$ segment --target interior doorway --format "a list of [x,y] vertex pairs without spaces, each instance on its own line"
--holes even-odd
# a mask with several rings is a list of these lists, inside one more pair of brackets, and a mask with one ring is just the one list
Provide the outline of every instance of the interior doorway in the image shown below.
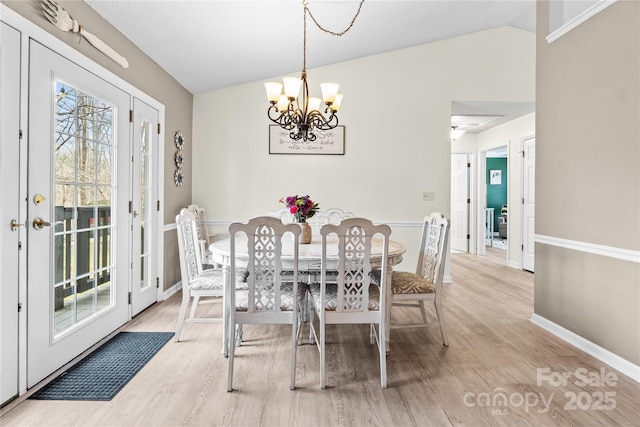
[[485,182],[486,186],[485,201],[485,246],[502,250],[504,250],[506,259],[508,247],[508,148],[507,145],[486,151],[485,162]]

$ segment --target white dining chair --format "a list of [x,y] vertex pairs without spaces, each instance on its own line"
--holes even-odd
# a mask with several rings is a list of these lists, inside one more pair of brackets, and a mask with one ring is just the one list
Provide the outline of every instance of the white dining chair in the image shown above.
[[[311,320],[311,331],[320,353],[320,385],[324,390],[326,382],[326,324],[370,324],[370,342],[377,344],[379,353],[380,379],[382,389],[387,387],[386,353],[386,278],[389,241],[391,230],[387,225],[373,225],[370,220],[362,218],[347,218],[336,224],[326,224],[321,227],[322,247],[320,283],[313,283],[309,285],[311,308],[317,315],[319,322],[319,331]],[[327,241],[330,235],[338,235],[338,266],[329,265],[327,249]],[[381,265],[372,265],[371,261],[372,241],[375,236],[381,237],[382,250]],[[380,287],[371,282],[371,271],[375,268],[381,268]],[[338,271],[334,283],[329,283],[328,274],[331,270]]]
[[[448,340],[444,317],[443,304],[443,282],[445,258],[448,249],[449,229],[449,222],[441,213],[433,213],[424,218],[417,265],[416,273],[409,272],[393,271],[391,284],[392,296],[392,307],[406,307],[419,308],[421,315],[422,321],[417,323],[391,324],[390,329],[425,327],[439,327],[444,345],[448,347]],[[435,311],[435,321],[429,319],[426,312],[424,302],[427,301],[434,302]]]
[[[190,210],[183,208],[176,217],[176,223],[182,284],[182,300],[174,340],[179,342],[183,325],[185,322],[222,322],[222,317],[215,317],[199,318],[195,316],[200,297],[223,297],[224,286],[223,281],[223,273],[221,269],[203,269],[198,236],[196,219]],[[190,316],[186,319],[188,307],[192,304]]]
[[[298,277],[298,243],[301,230],[297,224],[283,224],[280,219],[266,216],[252,218],[246,223],[233,223],[229,226],[230,242],[230,271],[236,271],[236,259],[239,253],[248,255],[246,268],[248,272],[246,289],[227,288],[228,304],[224,305],[227,311],[228,327],[227,331],[230,342],[241,343],[237,336],[244,324],[284,324],[291,325],[291,370],[290,389],[295,389],[295,376],[299,310]],[[282,264],[282,251],[283,239],[293,239],[293,251],[292,266],[283,271]],[[236,345],[229,345],[228,366],[228,384],[227,391],[233,391],[233,376]],[[237,248],[236,235],[246,235],[247,248]],[[252,373],[248,378],[256,374]]]

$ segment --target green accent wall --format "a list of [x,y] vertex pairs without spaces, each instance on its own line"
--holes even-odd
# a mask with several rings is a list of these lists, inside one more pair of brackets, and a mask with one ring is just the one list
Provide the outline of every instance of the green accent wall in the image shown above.
[[[487,189],[486,193],[487,199],[487,208],[494,208],[494,231],[497,231],[498,227],[498,217],[500,217],[502,205],[507,204],[507,158],[486,158],[486,177]],[[491,172],[496,170],[501,170],[501,183],[496,185],[490,185],[491,181],[490,176]]]

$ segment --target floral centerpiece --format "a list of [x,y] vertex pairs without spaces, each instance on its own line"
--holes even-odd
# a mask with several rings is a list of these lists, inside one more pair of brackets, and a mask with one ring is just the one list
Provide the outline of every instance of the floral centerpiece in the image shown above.
[[302,196],[295,195],[295,196],[284,197],[279,200],[280,203],[284,203],[297,222],[302,223],[306,222],[307,219],[312,217],[319,209],[319,204],[312,201],[308,195]]

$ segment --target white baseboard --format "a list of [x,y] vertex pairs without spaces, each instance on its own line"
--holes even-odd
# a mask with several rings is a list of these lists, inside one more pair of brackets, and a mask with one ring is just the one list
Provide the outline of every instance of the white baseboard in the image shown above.
[[520,263],[512,261],[508,261],[507,265],[510,267],[517,269],[522,270],[522,265]]
[[580,336],[555,323],[541,316],[534,313],[529,321],[546,330],[556,336],[622,373],[637,382],[640,382],[640,366],[637,365],[603,348]]
[[179,281],[171,287],[165,290],[162,294],[162,300],[164,301],[166,300],[176,293],[182,288],[182,284],[181,281]]

